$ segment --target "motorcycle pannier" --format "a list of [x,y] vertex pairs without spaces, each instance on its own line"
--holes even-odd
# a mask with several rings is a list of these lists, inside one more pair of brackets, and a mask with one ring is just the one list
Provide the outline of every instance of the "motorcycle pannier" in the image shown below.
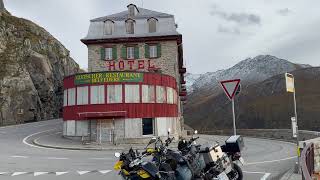
[[241,152],[241,151],[244,147],[244,142],[242,137],[238,135],[236,135],[229,137],[226,141],[226,151],[229,152]]
[[203,156],[206,164],[213,163],[211,162],[216,162],[218,160],[222,157],[223,157],[224,153],[222,151],[221,147],[218,145],[214,145],[216,146],[205,147],[201,148],[200,152]]

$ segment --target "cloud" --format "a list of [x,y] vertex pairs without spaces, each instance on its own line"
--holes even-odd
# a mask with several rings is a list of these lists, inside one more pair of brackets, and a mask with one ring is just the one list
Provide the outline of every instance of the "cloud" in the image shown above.
[[221,33],[238,34],[237,35],[241,34],[240,29],[235,27],[231,27],[221,26],[222,25],[218,26],[218,27],[217,31]]
[[259,25],[261,24],[261,20],[260,16],[255,14],[249,13],[231,13],[225,12],[221,10],[218,9],[217,6],[214,6],[212,11],[209,13],[213,16],[216,16],[221,18],[227,21],[234,22],[240,25]]
[[285,16],[289,15],[292,11],[290,9],[286,8],[282,9],[279,9],[277,12],[277,14],[284,16]]

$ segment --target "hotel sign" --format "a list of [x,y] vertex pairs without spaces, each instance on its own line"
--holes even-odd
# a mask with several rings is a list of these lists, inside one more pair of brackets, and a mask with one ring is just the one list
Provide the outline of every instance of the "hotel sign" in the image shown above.
[[88,84],[104,83],[119,82],[142,82],[143,80],[143,73],[133,72],[99,72],[97,73],[81,74],[75,75],[75,77],[74,81],[75,85]]

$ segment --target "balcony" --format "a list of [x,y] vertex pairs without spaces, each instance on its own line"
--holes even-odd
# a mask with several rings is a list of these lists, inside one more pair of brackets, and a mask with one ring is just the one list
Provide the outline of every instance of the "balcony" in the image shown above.
[[187,96],[187,92],[185,91],[181,91],[180,93],[179,91],[179,96]]
[[186,73],[186,68],[185,67],[181,67],[179,70],[179,73],[182,74]]

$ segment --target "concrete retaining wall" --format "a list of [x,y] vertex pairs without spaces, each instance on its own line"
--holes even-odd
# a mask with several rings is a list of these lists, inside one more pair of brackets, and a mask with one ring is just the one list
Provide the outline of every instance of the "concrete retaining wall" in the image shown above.
[[[279,139],[292,142],[296,142],[295,138],[292,137],[292,130],[290,129],[237,129],[237,134],[244,136],[262,138]],[[300,141],[302,141],[315,138],[320,137],[320,132],[319,132],[300,130],[299,133],[300,138],[299,136]],[[232,135],[234,130],[230,129],[226,129],[224,130],[202,131],[199,133],[203,134],[207,134],[224,135]]]

